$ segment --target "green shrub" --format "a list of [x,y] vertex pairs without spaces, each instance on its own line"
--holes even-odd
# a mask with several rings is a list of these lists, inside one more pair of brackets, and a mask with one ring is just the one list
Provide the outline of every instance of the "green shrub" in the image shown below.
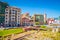
[[41,26],[39,27],[41,28],[47,28],[47,27],[43,25]]
[[39,25],[40,23],[39,22],[35,22],[35,25]]

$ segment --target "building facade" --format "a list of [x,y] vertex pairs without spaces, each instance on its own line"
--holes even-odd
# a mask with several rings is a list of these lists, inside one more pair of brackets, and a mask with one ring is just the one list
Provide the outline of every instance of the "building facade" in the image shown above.
[[6,4],[8,3],[2,2],[0,0],[0,26],[4,26],[5,18],[5,8],[10,5]]
[[55,19],[54,21],[54,18],[48,18],[47,21],[48,26],[49,25],[54,23]]
[[60,16],[56,18],[54,18],[54,20],[59,22],[60,24]]
[[44,15],[40,14],[35,14],[33,17],[34,26],[35,25],[43,25],[44,23]]
[[58,20],[60,20],[60,16],[59,15]]
[[10,27],[20,26],[20,16],[21,18],[20,14],[21,16],[20,12],[21,14],[21,9],[14,7],[7,7],[5,10],[5,26],[9,27],[12,26]]
[[24,13],[26,14],[22,14],[21,19],[21,25],[24,26],[33,26],[33,20],[32,20],[30,15],[28,14],[30,13]]
[[47,24],[47,14],[44,14],[44,24]]
[[22,23],[23,26],[29,26],[30,24],[30,20],[28,18],[25,17],[23,18],[22,19],[23,22]]

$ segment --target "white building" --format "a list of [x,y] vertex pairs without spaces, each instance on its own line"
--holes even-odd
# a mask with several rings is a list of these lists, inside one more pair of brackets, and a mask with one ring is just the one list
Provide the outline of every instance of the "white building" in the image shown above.
[[57,20],[56,20],[51,24],[50,25],[51,29],[52,27],[52,32],[60,32],[60,22]]
[[47,14],[44,14],[44,23],[46,23],[47,19]]
[[5,26],[10,26],[15,27],[16,26],[20,26],[20,17],[21,13],[20,15],[21,11],[19,8],[13,7],[7,7],[5,10]]

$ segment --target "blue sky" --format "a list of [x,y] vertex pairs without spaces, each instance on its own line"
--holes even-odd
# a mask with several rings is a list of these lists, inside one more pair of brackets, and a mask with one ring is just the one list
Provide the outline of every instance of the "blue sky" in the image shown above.
[[[42,14],[46,13],[47,15],[47,17],[56,17],[60,16],[60,0],[0,0],[1,1],[6,2],[11,6],[15,6],[19,8],[21,8],[23,14],[24,13],[29,12],[31,14],[29,15],[38,14]],[[44,13],[44,11],[45,11],[45,12]]]

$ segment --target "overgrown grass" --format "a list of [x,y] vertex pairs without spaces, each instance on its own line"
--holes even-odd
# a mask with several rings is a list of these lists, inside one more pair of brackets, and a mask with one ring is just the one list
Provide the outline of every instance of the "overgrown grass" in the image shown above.
[[6,36],[12,34],[20,33],[24,31],[23,30],[22,28],[16,28],[12,29],[8,29],[0,30],[0,36]]
[[57,32],[54,33],[50,31],[43,31],[41,32],[44,37],[48,37],[53,39],[54,40],[60,40],[60,33],[59,32],[55,33]]

